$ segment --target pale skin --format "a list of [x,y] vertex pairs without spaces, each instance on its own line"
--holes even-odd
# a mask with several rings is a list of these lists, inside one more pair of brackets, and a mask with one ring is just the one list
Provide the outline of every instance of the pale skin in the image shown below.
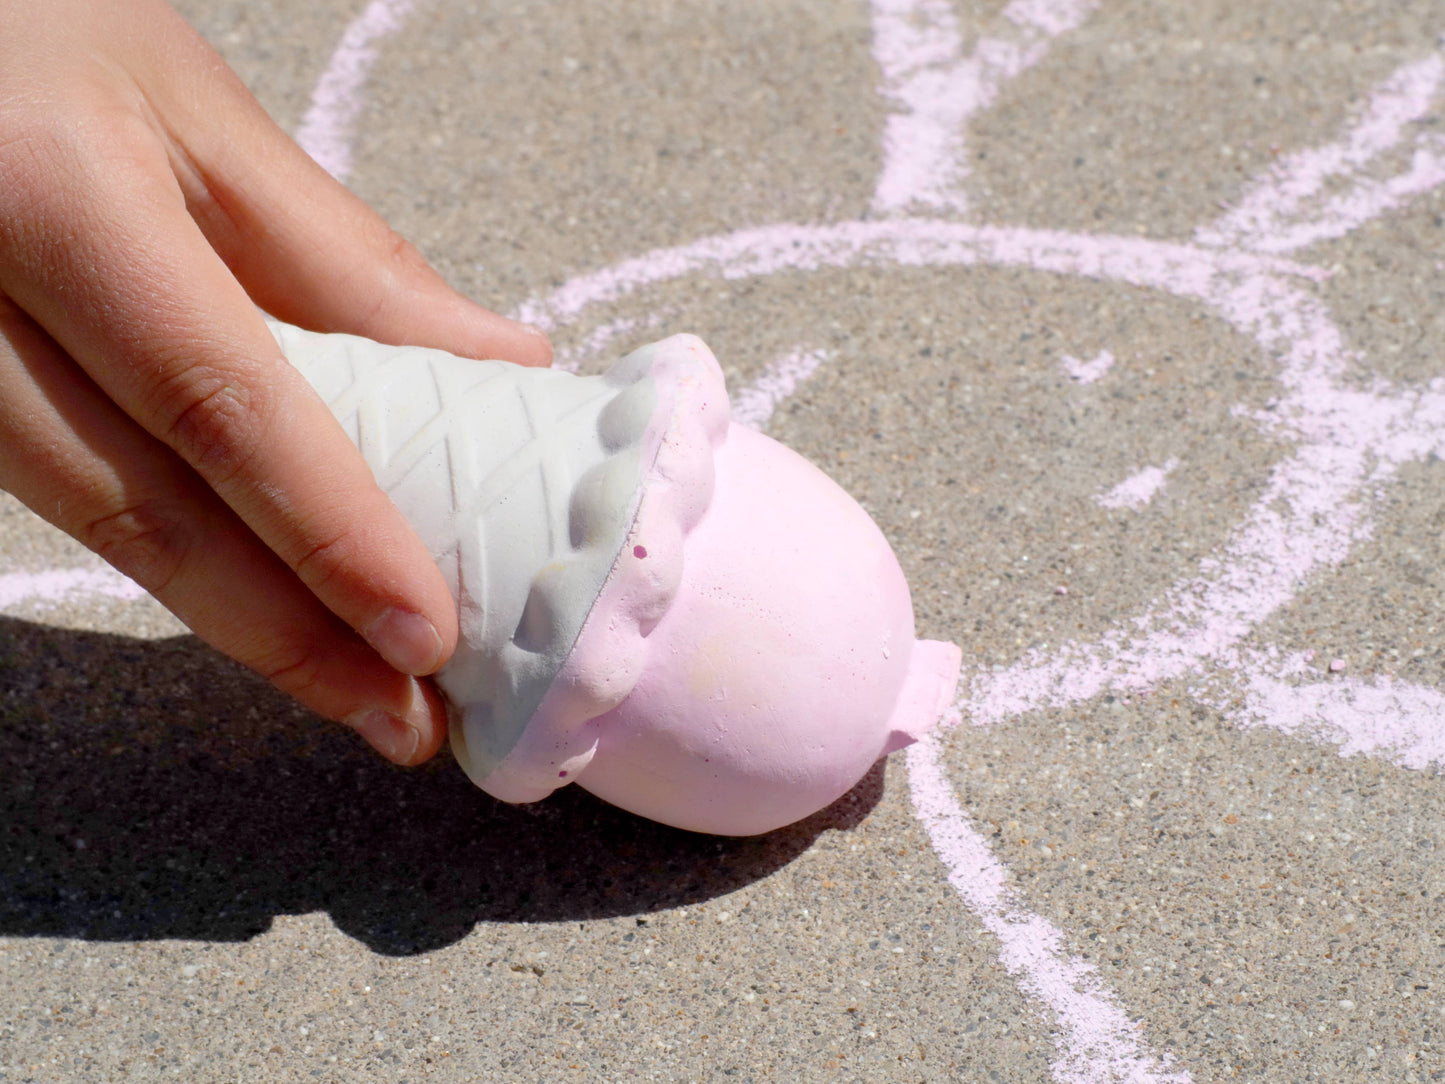
[[417,764],[434,754],[445,737],[445,707],[427,677],[445,663],[457,645],[457,617],[451,596],[424,546],[384,494],[323,403],[281,355],[256,306],[303,326],[532,365],[549,364],[552,348],[540,332],[500,317],[453,292],[408,243],[301,151],[272,121],[215,52],[162,0],[0,0],[0,486],[141,584],[203,639],[326,717],[349,724],[389,760]]

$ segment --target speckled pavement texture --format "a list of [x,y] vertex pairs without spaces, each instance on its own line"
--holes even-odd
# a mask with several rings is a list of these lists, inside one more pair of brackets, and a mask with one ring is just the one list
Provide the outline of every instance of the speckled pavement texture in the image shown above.
[[181,7],[285,126],[478,300],[547,325],[564,361],[593,371],[630,347],[677,330],[701,333],[766,431],[824,466],[877,517],[911,578],[920,635],[957,641],[966,654],[956,713],[936,737],[891,758],[834,808],[762,839],[720,840],[651,826],[569,789],[537,807],[503,807],[473,788],[445,756],[420,771],[397,771],[188,637],[172,618],[6,497],[0,504],[0,1081],[916,1082],[1407,1082],[1445,1080],[1445,283],[1445,3],[1440,0],[733,0],[372,0],[185,0]]

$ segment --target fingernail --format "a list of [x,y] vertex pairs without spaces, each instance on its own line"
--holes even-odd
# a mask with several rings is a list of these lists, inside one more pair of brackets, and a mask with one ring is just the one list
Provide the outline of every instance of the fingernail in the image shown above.
[[364,630],[365,638],[393,668],[410,675],[420,676],[432,673],[439,665],[444,645],[434,625],[420,614],[395,607],[388,610]]
[[410,764],[419,745],[420,737],[418,730],[401,719],[382,710],[370,710],[356,713],[346,720],[346,724],[359,733],[363,739],[387,759],[399,764]]

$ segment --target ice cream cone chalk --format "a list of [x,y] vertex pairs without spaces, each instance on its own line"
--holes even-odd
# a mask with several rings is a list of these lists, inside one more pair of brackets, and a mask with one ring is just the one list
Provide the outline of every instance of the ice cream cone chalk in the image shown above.
[[893,552],[870,517],[826,475],[783,446],[731,421],[719,364],[699,338],[682,334],[636,350],[599,377],[462,359],[440,351],[386,346],[348,335],[321,335],[274,322],[272,329],[288,358],[318,391],[441,567],[459,607],[462,643],[436,680],[450,704],[452,751],[475,784],[501,800],[529,803],[573,782],[621,808],[678,827],[726,835],[758,834],[806,817],[847,792],[878,758],[913,741],[936,723],[952,694],[961,659],[956,645],[915,639],[910,593]]

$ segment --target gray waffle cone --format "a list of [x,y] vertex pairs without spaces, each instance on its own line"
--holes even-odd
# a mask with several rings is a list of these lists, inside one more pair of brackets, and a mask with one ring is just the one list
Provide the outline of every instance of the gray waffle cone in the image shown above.
[[462,644],[436,680],[451,702],[467,714],[467,773],[480,782],[511,751],[561,668],[628,535],[638,504],[644,472],[642,445],[658,398],[642,351],[600,376],[580,377],[556,370],[525,368],[504,362],[464,360],[438,350],[387,346],[345,334],[317,334],[273,321],[271,327],[285,355],[324,399],[385,490],[422,537],[458,601]]

